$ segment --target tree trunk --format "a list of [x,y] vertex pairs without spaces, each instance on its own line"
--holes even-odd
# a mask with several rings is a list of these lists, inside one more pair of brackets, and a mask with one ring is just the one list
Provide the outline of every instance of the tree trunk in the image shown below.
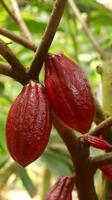
[[[108,61],[107,61],[103,64],[102,69],[102,74],[101,72],[102,80],[102,85],[103,101],[103,106],[104,112],[105,112],[111,116],[112,116],[112,60]],[[102,188],[101,193],[103,193],[99,196],[101,196],[101,200],[112,200],[112,182],[111,182],[105,177],[103,177],[102,180]],[[109,134],[107,130],[104,136],[104,138],[112,144],[112,135]]]

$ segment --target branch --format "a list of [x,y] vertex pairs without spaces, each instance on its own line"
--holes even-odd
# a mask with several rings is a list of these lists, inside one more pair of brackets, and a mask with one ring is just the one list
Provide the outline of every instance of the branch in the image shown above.
[[20,10],[18,4],[16,0],[11,0],[12,5],[13,9],[13,13],[15,17],[16,20],[15,20],[18,25],[19,26],[21,30],[27,38],[28,39],[33,43],[33,39],[31,34],[24,21],[21,15]]
[[98,43],[95,39],[90,29],[85,22],[82,17],[80,11],[77,6],[75,2],[76,1],[70,0],[68,0],[68,2],[70,6],[73,11],[75,16],[76,16],[83,28],[87,34],[88,37],[92,44],[94,48],[99,54],[103,60],[107,60],[108,59],[108,55],[102,51]]
[[[29,72],[31,76],[31,78],[36,79],[37,79],[38,75],[40,71],[44,61],[47,55],[47,53],[49,49],[53,39],[58,26],[62,16],[66,2],[68,1],[66,0],[56,0],[54,4],[54,8],[53,8],[49,22],[47,25],[46,29],[43,36],[39,47],[36,52],[35,56],[31,64],[31,66]],[[37,67],[38,65],[38,69]]]
[[24,38],[19,36],[15,34],[11,31],[8,30],[4,28],[0,28],[0,34],[8,38],[9,38],[17,43],[18,43],[29,49],[33,50],[31,51],[36,51],[37,47],[37,46],[30,41],[26,39],[24,39]]
[[69,152],[72,157],[72,158],[74,162],[74,151],[76,156],[77,155],[78,147],[77,149],[78,143],[78,139],[75,134],[73,130],[65,125],[61,120],[60,122],[60,120],[53,111],[52,113],[52,117],[54,126],[58,132],[60,136],[63,140],[65,144],[66,145]]
[[107,165],[112,164],[112,152],[108,152],[110,153],[107,153],[103,155],[97,156],[93,158],[91,158],[91,161],[90,159],[93,168],[96,170],[96,169],[105,165]]
[[107,128],[112,126],[112,117],[109,117],[109,118],[103,121],[98,125],[97,126],[97,127],[90,131],[88,134],[95,136],[99,136],[99,135],[104,133],[104,130],[105,132]]
[[94,97],[95,105],[96,109],[96,113],[95,118],[94,120],[96,124],[98,124],[105,120],[107,116],[106,115],[103,110],[97,99]]
[[4,0],[0,0],[0,2],[9,15],[11,16],[14,21],[16,21],[16,18],[12,11],[11,11],[7,5]]
[[6,44],[5,42],[0,39],[0,53],[8,62],[11,66],[14,72],[15,72],[15,76],[19,77],[18,76],[19,74],[21,81],[22,84],[24,84],[28,81],[28,77],[25,71],[25,68],[23,66],[13,53],[10,49]]
[[15,73],[15,72],[9,64],[4,63],[0,63],[0,74],[10,77],[18,81],[19,83],[24,84],[25,80],[24,81],[24,76],[23,78],[21,73]]
[[10,65],[9,64],[1,63],[0,64],[0,74],[6,75],[7,76],[12,77],[12,69]]

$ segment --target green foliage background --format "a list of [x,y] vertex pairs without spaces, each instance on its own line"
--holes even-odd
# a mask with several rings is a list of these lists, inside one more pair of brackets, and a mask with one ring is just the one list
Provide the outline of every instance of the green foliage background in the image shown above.
[[[53,53],[62,52],[73,59],[75,59],[85,71],[92,87],[94,93],[97,93],[100,81],[100,77],[96,71],[96,66],[101,63],[100,57],[94,49],[87,36],[85,32],[71,10],[67,4],[62,20],[59,27],[49,51]],[[68,153],[66,149],[58,135],[53,128],[48,147],[45,152],[40,159],[27,168],[27,170],[23,169],[16,165],[14,172],[16,175],[16,180],[10,184],[14,185],[16,182],[16,187],[22,187],[21,184],[22,183],[32,198],[35,193],[36,184],[38,184],[37,178],[34,173],[33,167],[37,169],[45,165],[48,167],[53,177],[56,177],[62,175],[68,175],[72,173],[72,164]],[[76,0],[77,4],[81,12],[83,17],[90,28],[96,40],[100,44],[101,48],[111,53],[112,41],[112,32],[111,30],[112,14],[111,10],[108,9],[94,0]],[[2,174],[2,178],[6,173],[7,167],[7,163],[12,163],[11,159],[7,150],[5,138],[5,126],[7,114],[10,107],[12,103],[18,94],[21,90],[22,86],[18,83],[10,78],[0,75],[0,170],[0,174]],[[34,39],[38,46],[50,16],[54,0],[18,0],[20,7],[22,16],[31,32]],[[34,55],[34,52],[23,47],[23,46],[16,43],[7,38],[0,35],[0,37],[5,41],[20,60],[24,66],[29,67],[29,66]],[[19,35],[22,35],[18,27],[0,4],[0,27],[8,29]],[[9,178],[7,175],[6,179],[0,178],[0,187],[2,188],[4,182],[6,183]],[[40,77],[40,81],[44,83],[44,71],[42,70]],[[10,7],[10,1],[6,0],[7,3]],[[1,56],[0,61],[5,61]]]

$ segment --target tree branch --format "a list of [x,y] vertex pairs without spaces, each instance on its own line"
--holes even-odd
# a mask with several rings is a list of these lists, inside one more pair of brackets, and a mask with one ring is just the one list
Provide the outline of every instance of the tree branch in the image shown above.
[[0,64],[0,74],[6,75],[7,76],[12,77],[12,69],[10,65],[9,64],[1,63]]
[[0,0],[0,2],[9,15],[11,16],[14,21],[16,21],[16,18],[12,11],[11,11],[7,5],[4,0]]
[[96,113],[95,118],[94,120],[96,124],[98,124],[105,120],[107,116],[106,115],[103,110],[97,99],[94,97],[95,105],[96,109]]
[[[38,75],[40,71],[44,61],[47,55],[47,53],[54,37],[56,31],[62,16],[66,2],[68,1],[66,0],[56,0],[54,4],[54,5],[49,22],[47,25],[46,29],[43,36],[40,44],[38,49],[37,50],[34,58],[31,64],[30,70],[29,71],[31,78],[36,79],[37,79]],[[38,65],[38,69],[37,67]]]
[[53,122],[54,126],[58,132],[60,136],[63,140],[68,149],[68,150],[71,155],[73,160],[74,160],[74,152],[76,153],[77,151],[78,139],[75,134],[73,130],[65,125],[61,120],[60,122],[60,120],[53,111],[52,114]]
[[18,4],[16,0],[11,0],[12,5],[13,9],[13,13],[15,17],[12,19],[17,19],[15,20],[18,25],[19,26],[21,30],[27,38],[28,39],[33,43],[34,43],[33,40],[32,36],[23,19],[20,12]]
[[26,39],[24,39],[24,38],[19,36],[15,34],[11,31],[8,30],[4,28],[0,28],[0,34],[8,38],[9,38],[17,43],[18,43],[29,49],[33,50],[31,51],[36,51],[37,47],[37,46],[30,41]]
[[112,164],[112,152],[108,152],[110,153],[106,153],[103,155],[97,156],[93,158],[90,159],[92,166],[95,170],[98,168],[99,168],[105,165]]
[[104,130],[105,132],[107,128],[112,126],[112,117],[109,117],[109,118],[103,121],[98,125],[97,126],[97,127],[90,131],[88,134],[95,136],[99,136],[101,133],[101,136],[104,132]]
[[20,78],[18,74],[18,77],[16,76],[14,71],[13,71],[11,66],[8,64],[4,63],[0,63],[0,74],[7,76],[8,76],[15,79],[16,80],[20,82],[19,80]]
[[24,67],[23,66],[13,53],[3,40],[0,39],[0,53],[8,62],[11,66],[11,67],[15,73],[15,76],[19,77],[18,76],[19,74],[21,82],[23,84],[27,83],[28,79],[28,75],[27,75]]
[[24,85],[26,82],[24,77],[22,77],[22,71],[20,74],[18,71],[18,73],[14,71],[10,65],[5,63],[0,63],[0,74],[10,77],[14,79],[20,83]]
[[98,43],[95,39],[90,29],[85,22],[82,17],[80,11],[77,6],[75,2],[76,1],[70,0],[68,0],[68,2],[70,6],[70,7],[73,11],[75,16],[76,16],[83,28],[87,34],[88,37],[92,44],[94,48],[99,54],[103,60],[107,60],[108,59],[108,55],[107,54],[103,52]]

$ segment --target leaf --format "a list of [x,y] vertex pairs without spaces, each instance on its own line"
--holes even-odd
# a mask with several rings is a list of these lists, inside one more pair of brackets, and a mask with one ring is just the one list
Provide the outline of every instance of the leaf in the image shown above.
[[60,152],[57,153],[56,151],[49,149],[47,149],[40,159],[44,162],[46,163],[50,170],[54,172],[57,176],[62,175],[71,175],[73,167],[72,164],[72,162],[69,156],[62,154],[62,152],[58,153]]
[[34,196],[36,193],[36,189],[32,182],[32,181],[28,174],[26,170],[18,165],[16,166],[17,172],[19,175],[21,179],[21,181],[22,181],[25,188],[31,197],[35,197]]

